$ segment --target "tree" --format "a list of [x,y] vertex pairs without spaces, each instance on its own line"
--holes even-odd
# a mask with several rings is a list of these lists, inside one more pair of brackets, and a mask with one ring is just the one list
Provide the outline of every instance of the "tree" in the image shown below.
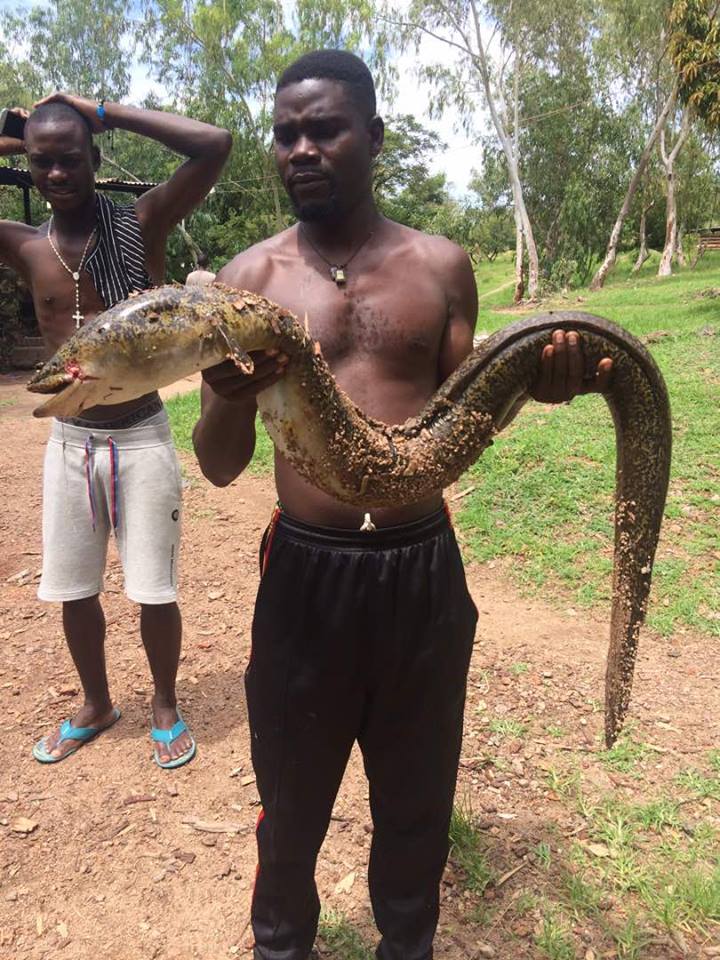
[[[468,127],[472,126],[475,109],[474,94],[479,83],[497,136],[505,156],[513,197],[516,226],[516,277],[515,300],[521,299],[524,291],[523,270],[523,249],[527,246],[529,265],[528,293],[532,299],[538,295],[538,261],[532,226],[526,210],[520,173],[517,136],[518,126],[517,97],[522,69],[522,53],[512,48],[511,37],[501,32],[502,60],[512,60],[512,80],[509,89],[513,99],[508,102],[505,70],[506,63],[497,65],[493,59],[491,40],[485,33],[491,13],[489,6],[478,0],[412,0],[408,21],[394,21],[401,29],[405,43],[420,45],[423,35],[435,37],[462,54],[455,65],[437,64],[421,69],[420,74],[432,84],[439,94],[437,104],[440,111],[451,101],[465,113]],[[495,29],[501,25],[495,20]]]
[[599,54],[607,63],[610,83],[620,81],[645,116],[646,136],[644,145],[631,172],[624,197],[611,231],[604,259],[593,277],[590,287],[594,290],[601,288],[615,263],[623,227],[632,207],[635,196],[642,182],[645,169],[654,151],[659,138],[675,106],[678,86],[677,77],[667,58],[667,40],[665,27],[671,0],[646,0],[641,4],[628,4],[621,0],[604,0],[604,19]]
[[694,114],[702,119],[710,130],[718,130],[720,126],[720,26],[717,0],[674,0],[670,17],[671,37],[669,47],[670,56],[679,76],[679,94],[681,101],[691,108]]
[[119,99],[127,95],[130,83],[129,65],[132,60],[135,44],[127,15],[127,5],[119,0],[96,0],[91,4],[78,0],[51,0],[48,4],[20,8],[14,13],[6,13],[2,20],[4,34],[22,49],[26,47],[25,61],[35,66],[37,78],[42,78],[43,92],[48,93],[55,89],[69,90],[93,98]]
[[672,260],[676,256],[678,243],[678,229],[675,168],[678,155],[690,133],[690,123],[689,110],[687,106],[683,111],[679,130],[673,146],[669,148],[665,127],[661,130],[658,145],[659,153],[664,172],[666,193],[666,230],[664,247],[658,270],[658,276],[669,276],[672,272]]
[[424,127],[410,114],[387,119],[384,148],[377,161],[374,173],[374,186],[380,209],[389,217],[419,230],[431,230],[438,211],[448,200],[447,186],[444,174],[430,174],[426,158],[444,145],[438,135]]

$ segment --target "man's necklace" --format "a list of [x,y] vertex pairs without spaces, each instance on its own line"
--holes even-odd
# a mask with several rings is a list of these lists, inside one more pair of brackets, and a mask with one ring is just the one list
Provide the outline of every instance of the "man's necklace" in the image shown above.
[[91,242],[96,234],[96,227],[93,227],[84,248],[80,261],[76,270],[72,270],[65,261],[53,241],[51,234],[53,226],[53,216],[51,215],[48,227],[47,238],[52,249],[60,263],[71,276],[75,285],[75,312],[71,317],[75,321],[76,329],[79,329],[84,318],[84,315],[80,313],[80,280],[81,274]]
[[340,264],[333,263],[325,257],[312,241],[305,229],[301,225],[300,229],[303,236],[314,251],[328,266],[331,278],[335,282],[338,287],[344,286],[347,281],[347,277],[345,272],[346,268],[373,236],[372,230],[353,252],[344,263]]

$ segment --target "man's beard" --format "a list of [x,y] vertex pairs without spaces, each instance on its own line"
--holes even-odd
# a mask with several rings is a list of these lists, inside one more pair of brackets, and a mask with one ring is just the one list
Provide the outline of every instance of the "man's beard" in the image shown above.
[[297,202],[291,193],[290,198],[296,217],[303,222],[319,222],[339,219],[344,209],[333,189],[328,198],[324,200],[308,201],[301,203]]

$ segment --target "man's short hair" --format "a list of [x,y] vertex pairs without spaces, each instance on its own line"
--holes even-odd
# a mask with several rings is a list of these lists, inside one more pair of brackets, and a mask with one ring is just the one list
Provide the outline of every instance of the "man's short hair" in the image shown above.
[[208,254],[204,252],[200,252],[197,257],[197,263],[198,267],[202,268],[206,268],[209,263],[209,259]]
[[305,54],[288,67],[279,78],[276,89],[276,93],[287,86],[310,79],[329,79],[346,84],[355,102],[368,121],[376,114],[376,99],[375,88],[371,73],[365,63],[358,57],[348,51],[333,49],[322,49]]
[[73,122],[80,125],[87,134],[89,146],[92,146],[93,140],[92,128],[88,120],[75,108],[64,102],[52,102],[41,105],[32,111],[26,123],[26,131],[38,124],[45,122]]

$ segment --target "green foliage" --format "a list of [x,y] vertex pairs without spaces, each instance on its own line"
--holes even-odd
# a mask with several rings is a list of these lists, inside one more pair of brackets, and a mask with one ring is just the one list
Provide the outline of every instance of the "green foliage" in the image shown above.
[[34,94],[49,93],[55,89],[66,90],[94,98],[119,99],[128,93],[130,82],[130,65],[136,45],[130,27],[127,5],[120,0],[96,0],[91,4],[78,0],[51,0],[46,4],[19,7],[16,13],[6,13],[3,18],[3,32],[15,43],[26,49],[26,72],[34,72]]
[[370,947],[342,913],[336,910],[324,909],[321,914],[318,931],[318,936],[323,948],[323,956],[327,956],[331,960],[371,960],[373,954]]
[[678,72],[680,96],[705,123],[709,129],[715,131],[720,128],[720,25],[716,0],[674,0],[670,16],[671,35],[669,49],[673,63]]
[[476,824],[476,818],[468,805],[459,804],[454,807],[449,830],[450,848],[449,856],[452,863],[461,869],[464,875],[464,884],[466,889],[476,894],[481,895],[492,879],[492,874],[484,853],[484,842],[480,831]]

